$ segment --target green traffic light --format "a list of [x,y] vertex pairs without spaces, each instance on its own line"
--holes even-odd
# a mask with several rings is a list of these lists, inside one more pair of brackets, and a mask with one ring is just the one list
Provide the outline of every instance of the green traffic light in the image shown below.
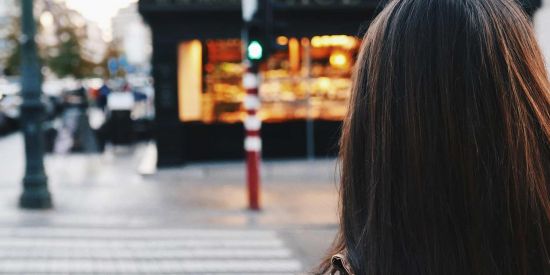
[[257,41],[251,41],[248,46],[247,50],[249,59],[254,60],[259,60],[262,58],[263,54],[263,48],[261,44]]

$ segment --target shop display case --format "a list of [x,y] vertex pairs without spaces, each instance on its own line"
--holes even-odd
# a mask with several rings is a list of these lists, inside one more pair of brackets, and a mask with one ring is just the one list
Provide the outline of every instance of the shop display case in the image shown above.
[[[277,40],[288,49],[275,52],[261,68],[262,83],[260,87],[260,95],[262,106],[259,114],[264,122],[285,122],[283,121],[313,119],[337,121],[342,120],[345,115],[351,87],[351,77],[354,57],[357,53],[359,42],[355,37],[339,35],[297,39],[282,37]],[[202,123],[234,123],[242,121],[245,117],[245,111],[242,103],[246,94],[242,84],[243,67],[240,62],[242,58],[240,40],[209,40],[205,42],[203,83],[202,106]]]

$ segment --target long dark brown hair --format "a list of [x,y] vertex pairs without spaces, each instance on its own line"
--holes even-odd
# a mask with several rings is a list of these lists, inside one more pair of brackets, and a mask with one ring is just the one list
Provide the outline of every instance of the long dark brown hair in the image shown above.
[[[330,253],[347,250],[348,260],[357,275],[423,274],[550,274],[550,87],[542,57],[527,16],[513,0],[393,0],[374,20],[365,36],[357,62],[349,113],[344,123],[340,152],[341,169],[340,230]],[[320,273],[326,272],[331,266],[328,258],[321,266]]]

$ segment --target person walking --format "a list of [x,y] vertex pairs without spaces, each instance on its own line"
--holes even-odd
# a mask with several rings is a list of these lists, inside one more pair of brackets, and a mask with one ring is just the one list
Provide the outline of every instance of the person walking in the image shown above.
[[387,275],[392,274],[422,275],[439,274],[507,274],[511,275],[550,274],[550,86],[544,62],[527,15],[514,0],[395,0],[390,2],[372,23],[364,38],[356,66],[349,111],[344,123],[340,146],[341,183],[340,188],[340,230],[327,256],[316,273],[325,274]]

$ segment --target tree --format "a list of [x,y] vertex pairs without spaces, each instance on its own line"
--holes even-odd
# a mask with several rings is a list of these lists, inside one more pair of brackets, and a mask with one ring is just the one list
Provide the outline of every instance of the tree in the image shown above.
[[11,36],[10,36],[8,40],[10,44],[14,45],[11,51],[11,53],[7,58],[4,70],[4,74],[8,76],[12,76],[19,75],[20,71],[20,63],[21,49],[20,45],[17,41],[17,39]]
[[12,76],[19,75],[20,70],[21,48],[19,43],[18,38],[20,32],[19,23],[18,24],[19,17],[15,17],[10,21],[12,21],[9,27],[10,28],[10,32],[6,39],[8,44],[11,49],[10,53],[5,61],[4,68],[4,74],[8,76]]
[[[52,73],[61,78],[72,76],[78,79],[98,74],[93,71],[100,65],[87,60],[83,56],[83,48],[81,44],[86,38],[86,32],[87,26],[78,21],[76,12],[70,10],[65,6],[49,0],[42,2],[36,2],[38,14],[51,13],[53,18],[53,22],[46,26],[42,26],[41,20],[37,20],[37,29],[38,37],[37,44],[42,65],[48,67]],[[10,52],[3,61],[6,75],[19,75],[20,52],[21,51],[18,39],[20,32],[20,24],[18,16],[13,16],[11,25],[9,23],[10,32],[6,39],[10,46],[8,47]],[[40,37],[45,38],[41,40]]]
[[84,63],[80,53],[81,49],[78,38],[74,30],[68,27],[64,27],[57,30],[60,43],[48,50],[47,65],[57,76],[61,78],[69,76],[73,76],[76,78],[81,78],[85,75],[83,68]]

